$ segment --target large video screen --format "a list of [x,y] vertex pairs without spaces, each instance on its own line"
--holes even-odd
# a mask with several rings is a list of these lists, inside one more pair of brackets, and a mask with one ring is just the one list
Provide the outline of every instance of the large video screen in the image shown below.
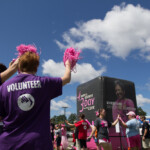
[[[120,115],[125,122],[129,120],[126,114],[130,111],[132,111],[136,112],[137,105],[136,101],[136,97],[134,83],[132,82],[120,79],[113,78],[107,77],[98,77],[86,83],[85,83],[78,86],[77,91],[77,114],[84,113],[89,122],[92,123],[92,121],[95,121],[96,117],[96,116],[95,112],[100,108],[104,108],[106,111],[106,117],[105,119],[111,122],[113,122],[117,117],[119,113]],[[113,148],[113,149],[117,149],[121,146],[125,148],[127,145],[125,135],[125,128],[123,128],[120,124],[119,128],[120,132],[117,133],[115,127],[111,127],[109,130],[109,135],[112,142]]]
[[137,106],[136,101],[135,90],[134,83],[132,82],[127,81],[123,80],[116,79],[110,78],[106,78],[104,84],[104,106],[106,110],[107,114],[107,119],[110,121],[115,121],[119,113],[121,116],[121,117],[125,122],[128,121],[128,118],[126,114],[130,111],[132,111],[136,112],[136,108]]

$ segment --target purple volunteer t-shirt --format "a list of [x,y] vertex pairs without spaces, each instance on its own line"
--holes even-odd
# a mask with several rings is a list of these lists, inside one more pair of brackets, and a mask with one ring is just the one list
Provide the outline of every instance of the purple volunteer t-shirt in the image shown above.
[[29,74],[19,74],[3,84],[0,88],[0,114],[3,118],[4,128],[4,132],[0,136],[0,150],[53,150],[50,134],[50,121],[49,123],[50,115],[50,100],[62,94],[62,82],[61,78],[42,77],[36,76]]
[[2,84],[1,77],[1,73],[0,76],[0,86]]

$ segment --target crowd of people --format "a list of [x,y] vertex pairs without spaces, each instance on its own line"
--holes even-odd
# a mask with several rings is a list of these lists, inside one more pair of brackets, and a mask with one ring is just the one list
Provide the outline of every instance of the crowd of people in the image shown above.
[[[87,149],[87,145],[86,142],[87,142],[92,138],[96,139],[95,140],[95,144],[97,145],[97,150],[112,150],[112,145],[109,136],[108,128],[112,127],[110,126],[115,126],[119,121],[125,129],[126,127],[126,133],[128,148],[128,150],[141,150],[142,148],[150,150],[150,138],[149,125],[147,121],[145,121],[145,116],[141,116],[140,118],[143,123],[141,126],[141,122],[137,119],[136,118],[136,114],[132,111],[131,111],[126,114],[128,118],[128,121],[125,123],[120,116],[119,114],[117,118],[113,123],[112,123],[106,120],[105,119],[106,113],[105,109],[99,109],[98,112],[98,117],[95,121],[94,127],[91,126],[92,130],[92,131],[89,137],[87,137],[87,131],[90,127],[86,121],[85,120],[85,116],[84,114],[80,114],[79,119],[81,121],[76,122],[73,124],[72,124],[67,121],[66,122],[68,125],[73,127],[74,125],[76,128],[74,134],[74,141],[76,144],[76,149],[79,150],[85,150]],[[142,126],[142,146],[141,143],[141,137],[139,132],[139,128],[141,128]]]
[[52,139],[53,149],[60,150],[60,149],[65,150],[66,150],[69,144],[67,136],[67,131],[66,126],[65,124],[61,124],[55,125],[51,122],[50,123],[50,130]]
[[[39,56],[36,52],[27,51],[16,60],[10,63],[8,69],[2,64],[0,64],[0,118],[3,122],[3,130],[0,136],[0,150],[52,150],[54,149],[59,150],[61,149],[66,150],[68,146],[68,141],[66,133],[67,132],[65,124],[58,125],[50,124],[49,117],[50,119],[50,100],[62,94],[62,87],[71,81],[71,62],[66,60],[65,65],[65,71],[64,76],[58,78],[36,76],[39,64]],[[133,110],[126,113],[128,121],[123,119],[118,113],[114,122],[111,122],[105,118],[106,116],[106,110],[103,108],[98,110],[97,114],[97,118],[95,121],[94,126],[89,125],[85,118],[85,117],[89,117],[82,114],[79,115],[79,121],[72,124],[67,121],[65,122],[68,126],[75,127],[74,140],[75,145],[77,150],[87,150],[87,141],[90,141],[94,136],[95,140],[95,144],[97,145],[97,150],[112,150],[112,144],[109,137],[109,128],[116,125],[119,121],[122,127],[126,128],[126,135],[128,147],[128,150],[141,150],[141,138],[139,134],[139,128],[142,127],[142,144],[145,149],[150,149],[150,140],[149,125],[146,121],[144,115],[140,118],[143,122],[142,126],[140,122],[136,117],[136,115]],[[9,77],[13,75],[18,69],[19,74],[6,81]],[[87,132],[90,127],[92,131],[88,137],[87,133]]]
[[[79,122],[75,121],[73,125],[67,121],[65,122],[68,126],[72,127],[76,127],[75,128],[73,136],[74,147],[72,147],[72,149],[77,150],[87,150],[87,142],[88,142],[93,138],[94,138],[96,146],[97,146],[97,150],[112,150],[112,145],[111,141],[109,137],[109,129],[111,126],[115,126],[119,121],[122,126],[122,127],[126,128],[126,135],[127,145],[126,149],[131,150],[141,150],[143,146],[143,149],[150,150],[150,138],[149,123],[145,120],[145,116],[141,116],[140,119],[143,123],[141,125],[141,122],[136,118],[136,114],[132,111],[130,111],[126,114],[128,118],[128,122],[124,122],[122,118],[121,118],[119,114],[118,116],[114,122],[109,122],[109,121],[105,119],[106,115],[106,110],[102,108],[98,110],[97,114],[97,118],[95,121],[94,126],[88,124],[88,123],[85,119],[85,115],[80,113],[79,118]],[[53,133],[55,132],[55,140],[55,144],[54,144],[57,150],[61,150],[60,145],[62,146],[62,150],[66,149],[68,145],[68,141],[66,136],[65,142],[61,142],[62,138],[63,140],[61,125],[60,127],[55,126],[55,131],[53,131]],[[87,132],[90,127],[92,131],[89,136],[87,136]],[[141,127],[142,129],[142,139],[139,130]],[[65,143],[67,143],[65,148]],[[59,141],[58,143],[56,142]]]

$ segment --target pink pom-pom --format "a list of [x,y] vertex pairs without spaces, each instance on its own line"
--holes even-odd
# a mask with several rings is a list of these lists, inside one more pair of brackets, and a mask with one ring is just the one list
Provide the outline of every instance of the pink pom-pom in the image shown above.
[[18,57],[19,57],[24,54],[24,53],[29,51],[30,52],[37,53],[35,54],[39,55],[37,52],[37,48],[33,45],[26,45],[22,44],[16,47],[16,48],[18,52]]
[[66,49],[64,53],[63,60],[65,66],[65,64],[68,59],[71,64],[71,70],[75,72],[75,67],[78,60],[80,59],[79,56],[81,52],[81,49],[80,51],[76,51],[75,49],[71,47],[71,48]]
[[98,117],[99,116],[99,112],[97,110],[96,112],[96,116]]
[[86,118],[85,121],[89,124],[87,125],[91,126],[91,124]]
[[136,119],[139,120],[140,118],[139,114],[138,116],[137,114]]
[[[39,55],[37,51],[37,48],[33,45],[26,45],[22,44],[18,46],[17,45],[16,50],[18,51],[17,55],[18,55],[17,59],[18,58],[24,54],[24,53],[30,51],[28,52],[32,52],[38,55]],[[16,59],[11,60],[14,62]]]

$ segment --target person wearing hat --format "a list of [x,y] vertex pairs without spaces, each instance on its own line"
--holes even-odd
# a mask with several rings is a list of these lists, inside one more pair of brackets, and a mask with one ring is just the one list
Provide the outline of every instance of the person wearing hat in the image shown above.
[[149,150],[150,150],[150,133],[149,128],[149,124],[145,119],[147,118],[144,116],[140,116],[140,120],[143,122],[142,127],[142,145],[144,149]]
[[129,120],[125,123],[120,117],[120,120],[124,128],[125,126],[126,130],[126,134],[127,138],[128,150],[141,150],[141,138],[139,133],[139,129],[141,126],[141,125],[140,121],[136,119],[136,114],[132,111],[129,112],[125,115],[127,115]]

